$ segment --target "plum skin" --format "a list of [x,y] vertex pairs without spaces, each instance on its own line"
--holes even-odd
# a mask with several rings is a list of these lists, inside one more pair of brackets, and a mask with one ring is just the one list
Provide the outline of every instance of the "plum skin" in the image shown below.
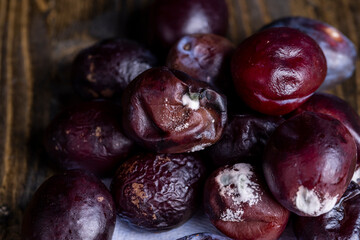
[[[279,202],[289,210],[301,216],[316,216],[328,212],[340,198],[345,191],[351,179],[355,169],[356,159],[356,145],[350,133],[342,123],[335,119],[325,114],[309,112],[304,112],[288,120],[278,127],[270,138],[264,153],[263,162],[263,169],[266,180],[272,193]],[[302,197],[306,198],[306,203],[302,202]]]
[[110,193],[102,182],[93,175],[80,170],[70,170],[54,176],[44,182],[35,193],[24,214],[22,226],[22,239],[27,240],[74,240],[83,239],[106,240],[111,240],[115,225],[116,216],[115,205]]
[[226,34],[228,25],[228,11],[226,2],[223,0],[194,0],[190,1],[174,0],[156,0],[152,6],[150,14],[149,40],[152,45],[159,49],[168,49],[178,40],[185,35],[199,33],[211,33],[223,36]]
[[170,69],[166,67],[150,69],[141,74],[129,84],[122,98],[123,116],[123,126],[125,133],[137,143],[150,150],[161,153],[173,153],[192,152],[201,150],[214,143],[220,138],[227,119],[226,97],[218,93],[207,84],[203,82],[192,79],[186,74],[180,71]]
[[253,109],[262,113],[270,115],[282,115],[290,112],[295,109],[307,100],[317,89],[324,80],[326,73],[326,59],[321,49],[313,39],[297,30],[283,27],[284,28],[272,28],[259,32],[244,40],[239,46],[232,59],[231,69],[235,87],[239,95],[245,103]]
[[263,29],[274,27],[289,27],[300,30],[314,39],[318,44],[324,53],[327,63],[327,74],[325,80],[318,90],[323,90],[328,89],[344,81],[352,76],[356,67],[356,57],[357,57],[355,45],[342,33],[337,29],[330,25],[320,21],[303,17],[286,17],[277,20],[265,26]]
[[339,202],[331,211],[318,217],[313,218],[305,217],[298,217],[295,219],[294,230],[296,235],[299,240],[306,239],[306,240],[311,239],[360,239],[359,235],[360,231],[360,207],[359,209],[360,201],[360,186],[351,182],[349,186]]
[[138,75],[144,71],[156,65],[157,60],[151,52],[135,42],[125,39],[105,39],[79,52],[72,65],[72,83],[75,90],[79,95],[86,99],[96,99],[101,98],[105,99],[114,98],[120,98],[123,91],[129,83],[131,81]]
[[198,155],[190,154],[164,154],[144,153],[132,157],[120,166],[111,184],[111,188],[119,216],[134,227],[151,231],[159,231],[172,229],[182,224],[189,219],[196,210],[200,202],[201,195],[199,191],[205,178],[206,169]]
[[273,197],[268,189],[264,180],[258,170],[247,163],[238,163],[233,165],[227,165],[219,168],[212,173],[208,178],[205,184],[203,202],[205,212],[214,226],[227,236],[236,239],[258,239],[264,240],[277,239],[285,229],[290,214],[288,210],[279,204]]
[[110,174],[118,165],[122,161],[130,154],[134,147],[134,143],[124,135],[121,125],[121,108],[113,103],[106,101],[95,101],[91,102],[86,102],[76,105],[64,110],[52,120],[46,131],[44,138],[44,144],[48,153],[58,166],[64,169],[74,169],[81,168],[99,175],[104,176]]

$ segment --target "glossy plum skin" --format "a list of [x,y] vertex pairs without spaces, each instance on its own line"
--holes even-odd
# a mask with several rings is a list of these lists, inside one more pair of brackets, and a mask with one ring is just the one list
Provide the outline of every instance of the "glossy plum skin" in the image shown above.
[[44,138],[44,143],[47,151],[53,160],[63,169],[74,169],[78,168],[87,170],[99,175],[105,175],[111,173],[118,165],[122,161],[127,157],[134,147],[134,143],[124,135],[121,125],[121,108],[114,104],[106,101],[95,101],[82,103],[69,108],[60,113],[50,124],[47,129]]
[[271,135],[275,130],[284,120],[282,117],[274,116],[269,116],[257,114],[237,114],[235,115],[230,115],[222,136],[219,141],[205,150],[207,155],[215,166],[231,165],[240,162],[247,162],[258,166],[262,166],[262,155],[267,142]]
[[155,68],[146,71],[131,82],[124,94],[122,103],[123,109],[123,119],[124,129],[127,135],[141,145],[153,151],[164,153],[177,153],[194,151],[198,151],[214,143],[220,138],[227,119],[226,102],[226,98],[212,89],[206,83],[194,80],[184,73],[179,71],[169,69],[165,67]]
[[167,59],[166,65],[170,68],[176,69],[184,72],[193,78],[206,82],[216,88],[225,92],[232,84],[230,68],[230,62],[232,55],[235,50],[235,45],[225,38],[214,34],[193,34],[182,37],[170,50]]
[[74,88],[78,94],[87,99],[108,98],[116,98],[121,96],[121,94],[127,85],[138,75],[144,71],[156,65],[157,61],[150,51],[146,49],[137,43],[126,39],[107,39],[109,40],[104,40],[81,51],[74,60],[72,67],[72,81]]
[[83,239],[106,240],[111,240],[115,226],[116,214],[115,206],[111,195],[103,183],[93,175],[80,170],[70,170],[52,177],[44,182],[35,193],[25,212],[22,225],[22,240],[76,240]]
[[178,240],[232,240],[229,238],[225,237],[209,233],[196,233],[198,234],[194,234],[177,239]]
[[204,190],[204,209],[210,220],[214,226],[227,236],[234,239],[255,239],[264,240],[277,239],[285,229],[290,213],[273,198],[260,174],[250,164],[244,163],[236,163],[238,164],[225,166],[218,169],[210,175],[206,182]]
[[329,94],[325,93],[315,93],[311,98],[302,105],[294,111],[291,115],[295,115],[307,111],[321,113],[329,115],[334,118],[340,121],[346,127],[353,137],[357,146],[357,156],[358,156],[356,169],[360,169],[360,117],[352,107],[345,101],[334,95]]
[[193,0],[189,1],[177,0],[156,0],[151,8],[150,17],[150,25],[149,29],[150,43],[160,49],[169,49],[177,41],[182,37],[186,35],[200,33],[211,33],[223,36],[226,34],[228,25],[228,12],[227,5],[225,0]]
[[236,51],[232,60],[231,68],[234,84],[237,92],[244,102],[255,110],[268,115],[282,115],[290,112],[295,109],[308,99],[317,89],[322,83],[326,75],[326,61],[322,51],[315,41],[305,34],[295,29],[287,28],[272,28],[256,33],[242,42]]
[[344,81],[352,76],[355,70],[356,64],[356,47],[348,38],[337,29],[330,25],[320,21],[303,17],[287,17],[275,21],[266,26],[265,29],[273,27],[288,27],[297,29],[308,35],[316,41],[324,53],[327,63],[327,74],[325,80],[318,90],[328,89],[331,87]]
[[271,191],[276,199],[289,210],[301,216],[318,216],[331,210],[332,208],[344,193],[354,173],[356,161],[356,145],[350,133],[343,124],[337,120],[325,114],[309,112],[304,112],[286,121],[278,127],[270,138],[264,153],[263,162],[263,168],[265,177]]
[[153,231],[169,230],[182,224],[189,219],[196,210],[200,202],[201,192],[206,170],[201,160],[197,155],[183,154],[158,154],[149,153],[137,155],[133,157],[120,166],[112,182],[111,187],[118,213],[121,218],[137,228]]
[[351,183],[339,202],[330,212],[315,218],[303,217],[297,217],[295,221],[294,228],[296,236],[300,240],[330,239],[345,240],[351,239],[352,240],[360,240],[360,186],[354,183]]

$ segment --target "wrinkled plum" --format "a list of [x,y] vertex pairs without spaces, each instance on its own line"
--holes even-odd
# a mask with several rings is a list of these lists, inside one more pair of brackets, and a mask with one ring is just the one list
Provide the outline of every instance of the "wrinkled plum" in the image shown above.
[[149,29],[150,43],[160,49],[168,49],[177,41],[182,37],[186,35],[200,33],[211,33],[224,36],[226,34],[228,25],[228,12],[227,5],[225,0],[194,0],[190,1],[176,0],[156,0],[151,8],[150,17],[150,25]]
[[262,239],[264,240],[277,239],[285,229],[290,214],[288,210],[282,206],[273,198],[260,174],[249,164],[245,163],[238,163],[231,166],[225,166],[220,168],[210,175],[206,182],[204,190],[204,208],[211,221],[221,232],[230,237],[236,239]]
[[209,85],[203,82],[194,80],[184,73],[176,70],[172,70],[165,67],[149,69],[143,73],[130,83],[123,96],[123,118],[124,130],[127,134],[131,138],[141,145],[156,152],[167,153],[177,153],[201,150],[214,143],[220,138],[227,119],[226,102],[226,98],[215,91],[211,89]]
[[305,34],[295,29],[287,28],[271,28],[257,33],[243,41],[239,46],[234,55],[231,66],[234,84],[239,95],[245,103],[255,110],[270,115],[280,115],[288,113],[295,109],[308,99],[317,89],[322,83],[326,75],[326,61],[323,52],[314,40]]
[[242,115],[238,114],[236,115],[230,115],[222,136],[218,142],[206,149],[207,156],[212,160],[212,163],[216,166],[231,165],[240,162],[248,162],[252,164],[261,166],[262,162],[260,160],[267,142],[273,132],[284,120],[282,117],[250,114],[244,114]]
[[74,60],[72,68],[72,80],[74,88],[81,96],[88,99],[101,98],[115,98],[120,96],[126,86],[138,75],[149,68],[154,67],[157,61],[156,60],[152,53],[135,42],[124,39],[108,39],[100,42],[81,51]]
[[292,113],[294,115],[307,111],[316,112],[325,114],[329,115],[338,120],[346,127],[354,138],[355,142],[357,146],[357,155],[358,157],[357,162],[356,173],[353,180],[356,182],[360,183],[360,117],[352,107],[345,101],[334,95],[323,93],[315,93],[312,97]]
[[115,206],[111,195],[103,183],[93,175],[80,170],[70,170],[52,177],[44,182],[35,193],[24,214],[22,226],[22,240],[74,240],[84,239],[104,240],[111,240],[115,226],[116,214]]
[[69,108],[60,113],[50,124],[47,129],[44,139],[45,146],[49,154],[56,163],[61,167],[65,169],[74,169],[79,168],[87,170],[99,175],[105,175],[114,171],[119,163],[126,158],[133,148],[134,143],[124,135],[121,126],[121,108],[112,103],[105,101],[96,101],[79,104]]
[[232,84],[230,68],[230,60],[232,55],[235,50],[235,46],[227,38],[212,34],[194,34],[182,37],[171,49],[168,55],[166,65],[170,68],[176,69],[184,72],[193,78],[206,82],[215,87],[225,92]]
[[344,81],[352,76],[355,70],[356,64],[356,47],[348,38],[337,29],[330,25],[320,21],[303,17],[287,17],[275,21],[264,27],[266,28],[277,27],[288,27],[300,30],[314,39],[318,44],[324,53],[327,63],[327,74],[325,80],[318,90],[320,90],[329,88]]
[[226,237],[221,236],[209,233],[198,233],[194,234],[177,239],[178,240],[232,240]]
[[331,210],[344,193],[353,175],[356,162],[356,145],[353,138],[350,133],[341,122],[331,116],[319,113],[308,112],[304,112],[286,121],[278,127],[270,138],[264,152],[263,163],[263,168],[266,179],[271,191],[277,200],[289,210],[301,216],[318,216]]
[[196,210],[200,202],[201,194],[201,190],[205,176],[205,167],[197,155],[183,154],[157,154],[150,153],[134,156],[119,167],[111,185],[113,195],[119,216],[124,220],[138,228],[154,231],[167,230],[179,226],[189,219]]
[[321,216],[312,218],[308,217],[297,217],[295,221],[294,228],[296,236],[300,240],[330,239],[347,240],[360,240],[360,186],[354,183],[351,183],[337,205],[329,212]]

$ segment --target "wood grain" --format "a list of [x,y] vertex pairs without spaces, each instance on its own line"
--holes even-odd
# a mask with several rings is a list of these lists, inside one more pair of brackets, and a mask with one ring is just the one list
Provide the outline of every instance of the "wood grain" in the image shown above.
[[[20,240],[21,217],[26,206],[37,187],[55,171],[48,163],[48,158],[42,146],[42,133],[52,117],[63,107],[79,100],[72,91],[69,79],[69,72],[71,61],[79,50],[92,44],[100,39],[118,36],[126,36],[128,27],[141,29],[141,22],[134,22],[146,9],[151,0],[99,0],[95,1],[79,0],[0,0],[0,168],[0,239]],[[325,21],[338,28],[358,46],[360,42],[360,5],[358,0],[339,0],[335,1],[321,0],[227,0],[230,14],[228,36],[236,45],[263,25],[283,16],[305,16]],[[358,58],[356,74],[348,81],[332,90],[331,92],[345,99],[360,113],[360,62]],[[133,36],[141,39],[140,35]]]

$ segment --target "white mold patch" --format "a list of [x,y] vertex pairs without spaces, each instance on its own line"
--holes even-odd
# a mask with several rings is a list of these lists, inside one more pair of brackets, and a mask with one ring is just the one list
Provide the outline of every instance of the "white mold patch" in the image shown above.
[[303,186],[300,186],[298,190],[295,198],[294,201],[296,205],[296,208],[304,213],[308,214],[312,216],[318,216],[322,214],[326,213],[332,209],[335,205],[338,199],[338,195],[334,196],[336,197],[330,197],[327,193],[323,199],[320,198],[315,190],[310,190]]
[[358,184],[360,184],[360,168],[358,168],[354,173],[353,178],[352,176],[352,181]]
[[236,207],[236,210],[228,209],[221,214],[221,220],[226,221],[241,221],[241,217],[243,213],[243,205],[247,204],[250,206],[257,204],[261,197],[259,191],[259,185],[251,180],[254,174],[254,173],[250,164],[243,163],[239,163],[234,165],[231,169],[226,169],[219,173],[215,180],[219,186],[220,191],[220,195],[226,198],[230,197]]
[[210,143],[204,143],[206,144],[202,144],[194,146],[190,151],[187,152],[194,152],[203,150],[207,147],[211,145]]
[[191,98],[189,94],[184,94],[182,98],[182,103],[183,105],[188,107],[193,110],[198,110],[200,106],[200,103],[198,98]]

